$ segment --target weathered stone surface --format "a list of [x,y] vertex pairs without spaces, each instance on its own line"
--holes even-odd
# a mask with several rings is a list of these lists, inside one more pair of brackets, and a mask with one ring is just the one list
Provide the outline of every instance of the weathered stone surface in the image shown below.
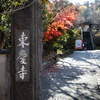
[[11,100],[11,70],[12,72],[11,67],[11,56],[12,55],[8,54],[6,56],[6,62],[5,73],[6,87],[6,100]]
[[6,93],[5,87],[6,89],[5,85],[6,86],[5,74],[6,60],[6,55],[2,55],[1,53],[0,58],[0,100],[6,100],[6,95],[5,97]]
[[0,54],[0,100],[11,100],[10,97],[11,81],[10,74],[10,55],[9,54],[5,55],[7,54]]
[[[39,76],[40,72],[40,69],[42,65],[42,19],[41,6],[38,1],[35,1],[32,5],[26,8],[16,12],[13,15],[13,20],[14,18],[13,23],[13,56],[12,60],[13,64],[12,69],[13,67],[13,78],[12,76],[13,83],[12,81],[13,87],[12,85],[13,89],[13,94],[12,96],[13,100],[39,100],[40,86],[40,80]],[[16,52],[17,46],[16,41],[15,41],[17,37],[15,36],[17,35],[15,35],[17,31],[21,30],[19,31],[24,30],[29,30],[30,32],[30,52],[29,56],[30,60],[29,59],[30,67],[29,65],[30,69],[30,81],[26,82],[24,82],[16,81],[16,58],[17,50]],[[32,1],[34,0],[29,0]]]
[[10,54],[0,54],[0,100],[11,100],[10,96],[11,98],[11,76],[10,71],[11,73],[10,66],[10,61],[11,57],[10,59]]

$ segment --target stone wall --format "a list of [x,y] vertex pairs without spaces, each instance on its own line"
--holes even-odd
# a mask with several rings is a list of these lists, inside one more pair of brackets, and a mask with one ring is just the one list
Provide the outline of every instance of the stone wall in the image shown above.
[[10,55],[2,54],[0,54],[0,100],[10,100]]

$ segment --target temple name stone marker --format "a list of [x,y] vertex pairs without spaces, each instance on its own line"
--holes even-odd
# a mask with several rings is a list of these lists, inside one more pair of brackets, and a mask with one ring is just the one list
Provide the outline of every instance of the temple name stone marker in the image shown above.
[[16,55],[16,81],[29,82],[30,80],[30,31],[28,30],[18,30],[18,32],[17,30],[15,34],[16,36],[16,45],[17,43],[16,50],[17,54]]
[[12,44],[12,81],[12,100],[39,100],[40,94],[40,78],[41,74],[40,74],[42,63],[42,47],[43,49],[42,42],[43,31],[42,22],[42,9],[41,4],[37,1],[36,0],[33,4],[32,2],[35,0],[28,0],[30,1],[26,4],[29,5],[31,5],[25,8],[15,12],[12,17],[13,17],[13,19],[12,26],[13,24],[12,33],[13,37]]

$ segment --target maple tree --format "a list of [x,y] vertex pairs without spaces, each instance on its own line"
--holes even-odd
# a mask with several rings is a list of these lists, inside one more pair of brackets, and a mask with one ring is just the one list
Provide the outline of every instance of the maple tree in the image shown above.
[[[43,45],[44,55],[50,54],[54,52],[56,53],[58,49],[61,49],[65,47],[66,48],[68,43],[67,43],[69,38],[73,38],[71,40],[72,44],[74,40],[74,35],[70,35],[73,34],[73,31],[69,32],[69,29],[74,25],[74,21],[75,21],[78,15],[78,11],[76,7],[76,6],[73,5],[67,2],[68,1],[61,2],[61,0],[59,1],[54,2],[50,4],[51,3],[47,0],[43,0],[41,1],[43,13]],[[69,49],[72,45],[69,47],[68,47]]]
[[70,27],[74,25],[73,24],[78,14],[76,10],[76,7],[74,6],[72,6],[66,9],[64,9],[57,13],[55,17],[53,19],[46,27],[47,28],[46,32],[43,33],[43,41],[48,41],[52,39],[56,36],[58,36],[62,35],[61,29],[62,30],[66,30],[70,28],[72,28]]

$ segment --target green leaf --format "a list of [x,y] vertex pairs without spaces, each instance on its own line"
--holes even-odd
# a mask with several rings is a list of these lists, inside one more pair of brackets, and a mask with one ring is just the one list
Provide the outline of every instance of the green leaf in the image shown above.
[[10,1],[14,6],[15,4],[15,2],[11,1]]
[[18,5],[23,5],[23,3],[18,3]]
[[0,25],[0,30],[3,31],[4,31],[3,27],[1,26]]
[[24,1],[29,2],[29,0],[26,0]]
[[18,2],[15,2],[15,6],[19,5],[18,4]]
[[20,0],[20,2],[24,2],[24,0]]

